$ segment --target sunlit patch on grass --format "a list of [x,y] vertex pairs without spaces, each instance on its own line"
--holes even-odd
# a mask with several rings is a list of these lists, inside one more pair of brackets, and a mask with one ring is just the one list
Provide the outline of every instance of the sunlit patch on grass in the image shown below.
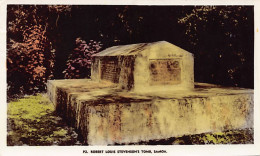
[[8,128],[7,141],[7,145],[11,146],[16,145],[34,145],[32,146],[39,145],[69,145],[80,144],[77,140],[77,135],[75,131],[71,128],[67,127],[67,126],[62,120],[62,119],[55,114],[53,105],[48,99],[46,95],[39,94],[34,96],[28,96],[13,102],[8,103],[8,111],[7,109],[8,117]]

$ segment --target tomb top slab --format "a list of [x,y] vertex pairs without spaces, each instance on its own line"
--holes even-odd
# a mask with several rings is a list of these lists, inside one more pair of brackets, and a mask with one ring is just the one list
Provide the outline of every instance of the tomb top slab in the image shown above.
[[[113,97],[117,97],[124,98],[128,97],[130,99],[136,99],[151,100],[155,98],[164,99],[171,99],[194,98],[207,98],[223,96],[229,96],[234,95],[238,96],[243,94],[247,94],[251,95],[255,92],[251,89],[248,89],[232,87],[225,87],[217,85],[210,84],[204,83],[195,83],[195,87],[194,90],[188,91],[183,92],[178,90],[174,91],[151,92],[147,93],[145,92],[141,93],[129,92],[117,88],[115,84],[105,81],[98,82],[87,79],[72,79],[68,80],[48,80],[48,89],[50,89],[48,92],[52,94],[56,94],[57,89],[64,91],[69,95],[75,96],[82,101],[94,100],[94,99],[103,97],[106,101],[106,96]],[[56,103],[56,98],[50,98],[53,100],[52,102]],[[48,95],[51,97],[52,95]]]

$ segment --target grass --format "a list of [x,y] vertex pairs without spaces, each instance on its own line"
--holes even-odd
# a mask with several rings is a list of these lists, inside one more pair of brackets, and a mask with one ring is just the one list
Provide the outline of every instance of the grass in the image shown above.
[[77,140],[77,134],[73,128],[67,126],[65,122],[58,116],[55,113],[53,104],[49,101],[46,95],[39,94],[35,96],[28,96],[13,102],[8,103],[8,111],[7,109],[8,117],[7,121],[8,123],[7,146],[20,145],[28,145],[32,146],[43,145],[78,145],[82,144]]
[[190,144],[188,145],[197,144],[253,144],[253,130],[251,129],[242,129],[238,130],[231,130],[223,132],[211,133],[205,133],[194,135],[189,135],[173,139],[175,140],[171,142],[173,143],[171,144]]
[[[8,130],[7,137],[7,146],[20,146],[24,145],[35,146],[62,145],[81,145],[81,142],[77,140],[78,135],[72,127],[68,127],[66,123],[60,117],[56,115],[53,104],[50,102],[45,94],[40,94],[36,95],[28,96],[8,103],[8,107],[7,130]],[[134,143],[134,145],[169,145],[182,144],[186,145],[201,144],[253,144],[253,129],[244,129],[242,130],[235,130],[223,132],[215,133],[206,133],[194,135],[187,135],[180,137],[175,137],[167,139],[161,140],[156,140],[145,142]]]

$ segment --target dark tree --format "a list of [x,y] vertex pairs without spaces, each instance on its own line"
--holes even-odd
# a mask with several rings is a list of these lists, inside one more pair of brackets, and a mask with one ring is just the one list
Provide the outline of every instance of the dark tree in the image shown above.
[[[46,90],[45,84],[48,79],[61,79],[65,77],[70,78],[74,76],[68,74],[73,72],[74,66],[78,66],[83,71],[84,67],[74,64],[73,68],[68,69],[69,64],[73,64],[72,60],[84,60],[76,49],[79,45],[75,44],[76,39],[79,38],[89,44],[91,40],[103,43],[102,49],[116,45],[150,42],[164,40],[172,43],[194,54],[195,58],[195,81],[219,84],[229,86],[233,86],[253,88],[254,50],[254,17],[253,6],[146,6],[103,6],[53,5],[8,5],[7,10],[7,70],[8,89],[10,94],[25,93],[33,93]],[[80,59],[76,58],[78,55]]]

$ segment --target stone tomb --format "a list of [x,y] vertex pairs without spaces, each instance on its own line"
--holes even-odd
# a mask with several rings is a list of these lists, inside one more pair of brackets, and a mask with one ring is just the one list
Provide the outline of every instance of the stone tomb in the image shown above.
[[208,132],[217,132],[234,129],[253,128],[253,112],[254,96],[253,90],[249,89],[235,88],[228,88],[211,84],[199,83],[194,83],[193,62],[193,55],[183,49],[164,41],[160,42],[128,45],[111,47],[97,54],[94,58],[91,71],[92,73],[91,79],[52,80],[48,81],[48,94],[56,109],[70,125],[76,128],[82,136],[85,144],[92,145],[106,145],[120,143],[125,144],[153,140],[164,139],[191,134],[196,134]]
[[109,48],[99,53],[94,57],[93,66],[91,74],[91,80],[103,80],[112,82],[117,83],[119,88],[129,90],[136,92],[149,92],[171,90],[190,90],[194,88],[194,79],[193,66],[194,62],[192,54],[178,47],[167,42],[155,42],[157,43],[148,44],[146,43],[121,46],[117,46]]

